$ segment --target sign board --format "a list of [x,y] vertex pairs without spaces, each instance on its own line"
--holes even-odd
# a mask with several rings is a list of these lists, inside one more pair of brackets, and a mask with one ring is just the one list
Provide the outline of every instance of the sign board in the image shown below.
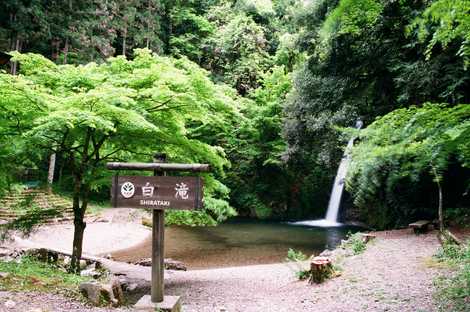
[[113,207],[118,208],[139,208],[162,209],[192,210],[202,208],[202,198],[203,182],[200,177],[190,177],[184,176],[180,177],[170,176],[115,176],[113,179],[111,193],[111,202]]

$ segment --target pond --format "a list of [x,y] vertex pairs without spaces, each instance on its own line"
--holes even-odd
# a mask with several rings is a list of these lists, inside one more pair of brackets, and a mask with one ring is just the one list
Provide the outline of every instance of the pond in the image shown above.
[[[354,232],[359,229],[347,226],[327,228],[318,227],[298,226],[285,223],[247,220],[232,220],[214,227],[202,227],[170,226],[165,228],[165,258],[170,258],[184,262],[189,269],[199,269],[274,263],[284,262],[289,248],[302,251],[306,255],[318,254],[325,249],[337,246],[346,236],[348,232]],[[115,260],[131,262],[151,257],[151,236],[143,242],[133,247],[115,252],[112,255]]]

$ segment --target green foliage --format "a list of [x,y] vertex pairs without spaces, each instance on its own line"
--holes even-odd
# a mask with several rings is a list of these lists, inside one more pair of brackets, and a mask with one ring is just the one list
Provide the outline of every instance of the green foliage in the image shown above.
[[240,94],[245,94],[258,86],[258,81],[260,74],[267,70],[271,63],[267,52],[268,46],[268,42],[266,38],[266,29],[262,26],[255,23],[251,17],[241,14],[231,15],[226,23],[222,22],[209,42],[210,51],[210,57],[211,61],[208,68],[216,75],[223,77],[223,80],[236,88]]
[[[434,48],[432,54],[426,59],[427,44],[409,32],[417,17],[422,16],[429,7],[438,2],[406,1],[346,1],[316,1],[304,9],[299,20],[301,27],[297,41],[299,49],[308,55],[307,61],[294,73],[294,87],[285,107],[284,137],[288,144],[287,155],[290,167],[295,169],[299,176],[297,180],[313,183],[298,194],[299,198],[308,198],[313,193],[317,202],[328,196],[335,171],[345,143],[335,128],[353,126],[358,116],[367,124],[396,109],[429,102],[457,104],[470,101],[470,76],[464,67],[464,60],[457,55],[459,48],[459,38],[454,39],[445,49]],[[425,194],[430,192],[426,176],[419,185],[412,181],[396,183],[397,188],[392,191],[386,188],[388,166],[396,166],[388,162],[384,167],[370,167],[377,179],[364,179],[363,183],[375,188],[377,197],[370,203],[376,207],[369,210],[368,219],[381,228],[403,224],[408,219],[419,214],[430,217],[422,208],[430,203],[427,196],[412,196],[413,193]],[[455,184],[466,184],[465,174],[461,174]],[[425,23],[431,33],[436,24]],[[318,211],[317,215],[323,215],[324,211]],[[459,1],[461,6],[468,1]],[[393,206],[388,195],[392,196]]]
[[273,6],[273,1],[269,0],[239,0],[236,5],[238,9],[245,12],[256,16],[257,15],[263,18],[268,18],[274,15],[275,13]]
[[291,248],[289,248],[286,260],[289,261],[303,261],[307,260],[308,257],[300,251],[297,251]]
[[443,49],[448,48],[451,44],[456,43],[460,46],[456,54],[464,59],[466,68],[470,63],[470,1],[466,0],[439,0],[434,2],[410,25],[410,30],[417,28],[418,32],[418,38],[423,42],[428,42],[427,48],[425,54],[428,60],[431,56],[439,43]]
[[358,232],[353,234],[349,233],[346,240],[342,241],[342,242],[340,247],[344,249],[349,249],[356,255],[360,254],[364,252],[366,248],[366,244],[363,240],[362,237],[362,233]]
[[[8,82],[6,87],[16,91],[13,96],[2,97],[0,105],[13,109],[28,107],[32,111],[30,92],[41,104],[41,110],[25,116],[29,128],[22,132],[22,141],[25,146],[37,148],[43,160],[53,151],[66,162],[66,170],[72,174],[75,184],[80,188],[81,210],[86,209],[88,199],[85,195],[91,191],[98,191],[109,184],[109,174],[104,168],[104,162],[111,159],[148,161],[155,151],[165,152],[172,161],[189,162],[206,162],[211,164],[214,173],[206,177],[206,191],[207,209],[202,213],[219,222],[235,213],[226,201],[228,189],[214,178],[221,177],[228,162],[221,147],[209,145],[219,143],[206,137],[195,136],[202,127],[206,133],[215,133],[221,129],[226,129],[228,119],[237,114],[237,99],[224,88],[211,84],[206,72],[186,59],[174,60],[154,55],[147,50],[138,50],[133,61],[120,57],[112,58],[100,65],[92,63],[85,66],[58,66],[42,57],[35,55],[16,54],[16,58],[21,64],[22,76],[15,78],[4,74],[0,76]],[[27,89],[22,86],[24,80],[31,87]],[[21,155],[22,150],[18,148],[17,153]]]
[[229,142],[228,150],[232,167],[225,181],[236,195],[232,197],[232,203],[242,214],[262,218],[285,214],[289,199],[288,191],[291,177],[281,160],[281,156],[286,147],[281,137],[282,117],[282,104],[291,88],[290,74],[286,73],[283,67],[274,67],[272,71],[263,75],[262,86],[252,92],[249,96],[253,99],[243,112],[245,118],[239,121],[240,125],[235,137]]
[[304,269],[302,264],[300,263],[308,259],[308,257],[300,251],[297,251],[291,248],[290,247],[287,253],[286,261],[296,263],[297,268],[295,272],[296,277],[300,280],[304,280],[310,277],[310,270],[306,269]]
[[[392,220],[394,211],[401,203],[395,194],[400,185],[409,181],[414,184],[423,180],[427,177],[441,182],[450,161],[456,161],[463,167],[468,167],[470,163],[470,147],[468,143],[470,139],[470,105],[463,104],[452,107],[436,104],[427,104],[420,108],[414,107],[397,110],[380,118],[360,133],[360,142],[353,149],[353,158],[346,183],[347,189],[351,191],[353,196],[355,205],[363,209],[364,215],[376,215],[372,212],[379,209],[387,216],[385,220]],[[401,221],[404,223],[410,221],[411,213],[407,219]],[[373,224],[375,220],[369,220]]]
[[78,297],[78,287],[80,283],[90,279],[68,273],[54,265],[42,262],[30,257],[23,257],[20,262],[12,261],[8,262],[0,261],[0,271],[9,273],[8,277],[0,279],[0,290],[5,291],[32,291],[73,294]]
[[436,288],[434,296],[436,300],[439,311],[451,311],[455,312],[466,311],[468,310],[468,301],[470,297],[470,244],[467,243],[467,245],[461,246],[450,244],[444,244],[437,255],[438,260],[452,266],[454,273],[450,276],[442,276],[435,279],[434,284]]
[[444,212],[444,218],[448,220],[451,220],[458,225],[464,227],[468,227],[470,224],[470,212],[467,208],[463,207],[459,207],[457,208],[447,208]]
[[329,49],[332,49],[332,41],[334,36],[343,36],[345,35],[355,37],[365,33],[369,30],[373,28],[378,21],[383,8],[381,1],[371,0],[340,0],[338,6],[328,15],[319,31],[319,44],[317,48],[321,58],[325,58],[325,54],[330,53]]

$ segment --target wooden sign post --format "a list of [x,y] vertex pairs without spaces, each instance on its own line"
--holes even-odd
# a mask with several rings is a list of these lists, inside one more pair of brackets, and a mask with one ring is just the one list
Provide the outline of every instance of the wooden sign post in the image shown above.
[[135,309],[167,311],[180,311],[179,297],[164,296],[164,209],[190,210],[202,208],[203,188],[203,180],[199,177],[177,176],[164,176],[166,171],[191,171],[196,172],[209,171],[209,165],[203,164],[172,164],[157,162],[152,163],[108,163],[107,168],[111,170],[150,170],[161,176],[114,176],[112,183],[111,201],[114,208],[146,208],[153,209],[152,240],[152,271],[151,296],[145,296],[135,305]]

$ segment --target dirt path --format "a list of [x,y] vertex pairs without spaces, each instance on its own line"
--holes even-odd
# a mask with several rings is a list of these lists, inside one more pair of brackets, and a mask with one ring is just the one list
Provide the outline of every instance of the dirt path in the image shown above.
[[[185,312],[240,311],[248,312],[253,311],[293,312],[298,311],[338,312],[369,311],[423,311],[430,312],[435,311],[432,298],[433,287],[432,282],[435,276],[441,272],[429,265],[439,246],[435,233],[417,236],[406,230],[379,232],[376,240],[368,244],[366,251],[362,254],[345,258],[341,265],[343,271],[341,276],[328,281],[320,285],[310,285],[304,281],[298,281],[294,275],[295,266],[286,264],[274,264],[191,271],[185,272],[174,271],[166,272],[165,279],[165,294],[176,295],[182,296]],[[135,277],[150,279],[150,268],[122,264],[113,268],[118,272]]]

